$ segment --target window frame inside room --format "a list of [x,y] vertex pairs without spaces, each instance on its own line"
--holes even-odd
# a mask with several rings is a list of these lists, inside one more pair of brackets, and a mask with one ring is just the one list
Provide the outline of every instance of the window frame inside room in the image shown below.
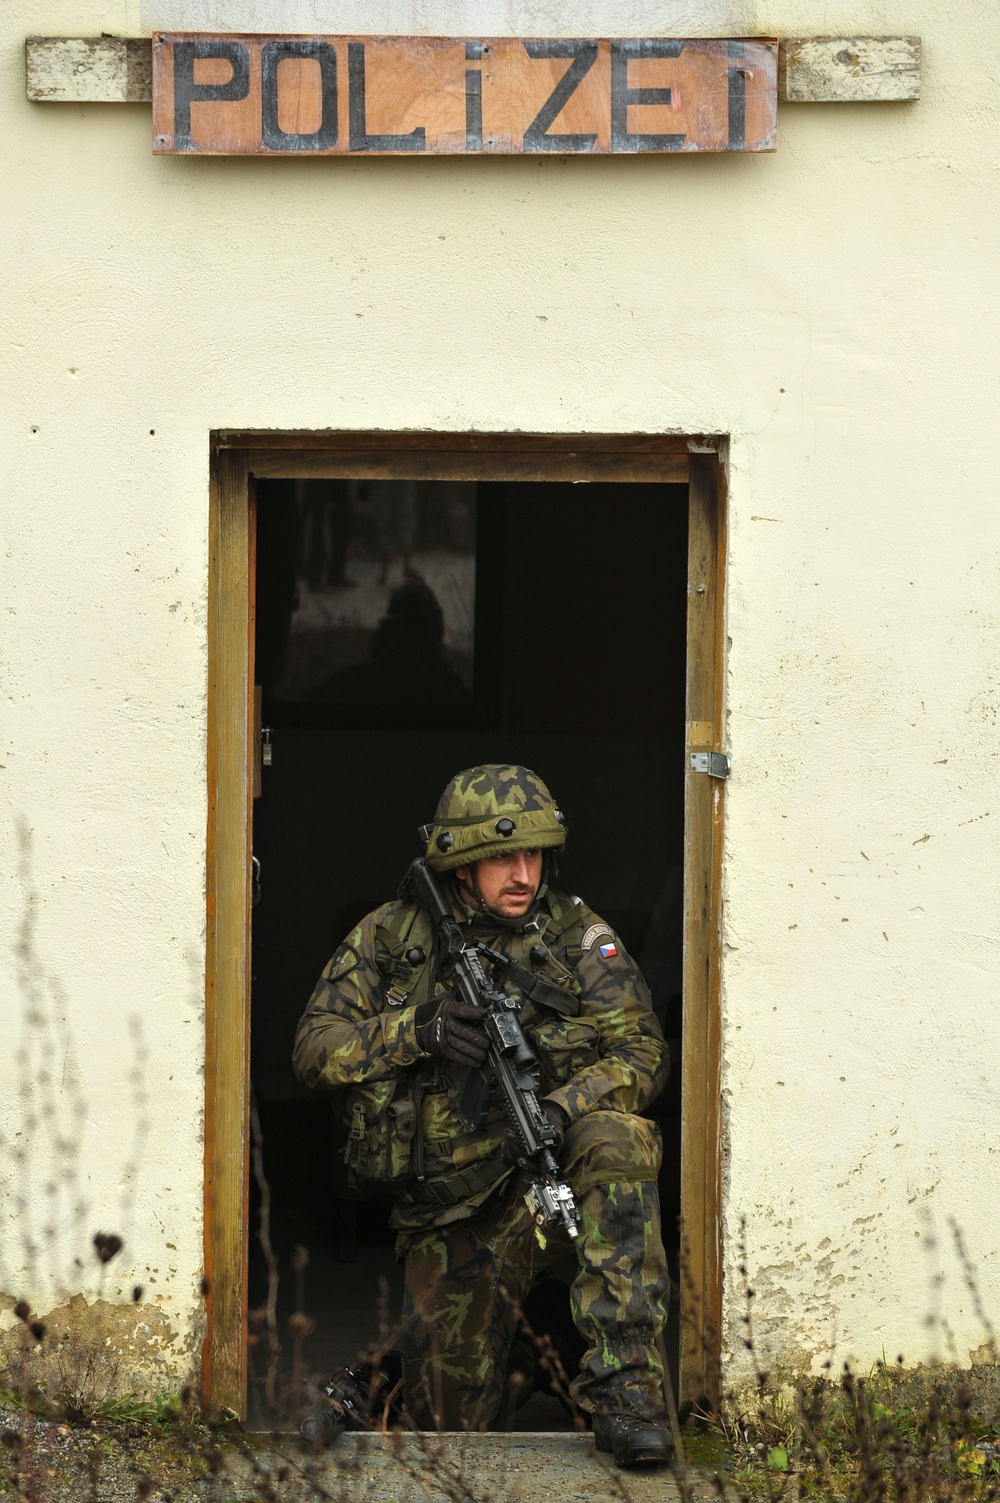
[[257,479],[403,478],[420,480],[680,482],[688,485],[684,849],[683,1051],[681,1150],[681,1398],[717,1397],[721,1326],[720,914],[725,783],[691,768],[691,751],[721,750],[723,669],[727,443],[723,437],[636,434],[598,435],[223,431],[212,434],[210,455],[206,942],[205,1266],[208,1288],[203,1363],[203,1390],[212,1409],[245,1414],[247,1369],[246,1325],[248,1188],[250,1172],[250,940],[252,820],[256,732],[254,710],[254,484]]

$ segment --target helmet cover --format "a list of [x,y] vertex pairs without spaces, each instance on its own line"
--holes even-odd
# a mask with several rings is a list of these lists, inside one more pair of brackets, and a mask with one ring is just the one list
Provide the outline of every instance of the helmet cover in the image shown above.
[[517,765],[488,764],[461,771],[447,785],[437,807],[426,848],[426,858],[433,869],[443,872],[509,851],[532,849],[561,849],[566,843],[565,819],[543,781],[533,771]]

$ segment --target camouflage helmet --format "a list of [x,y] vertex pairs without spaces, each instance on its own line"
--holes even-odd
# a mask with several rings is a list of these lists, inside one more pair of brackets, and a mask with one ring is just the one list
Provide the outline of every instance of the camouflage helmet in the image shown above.
[[562,848],[566,839],[565,819],[545,784],[533,771],[517,765],[489,764],[461,771],[449,782],[440,799],[432,824],[426,828],[426,860],[438,872],[451,870],[506,851]]

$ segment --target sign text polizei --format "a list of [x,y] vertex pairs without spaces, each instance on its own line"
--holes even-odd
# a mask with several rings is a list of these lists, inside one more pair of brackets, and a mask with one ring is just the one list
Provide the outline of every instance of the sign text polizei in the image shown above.
[[153,123],[155,152],[236,155],[554,153],[562,154],[773,150],[775,146],[777,46],[776,39],[496,39],[233,35],[157,33],[153,39]]

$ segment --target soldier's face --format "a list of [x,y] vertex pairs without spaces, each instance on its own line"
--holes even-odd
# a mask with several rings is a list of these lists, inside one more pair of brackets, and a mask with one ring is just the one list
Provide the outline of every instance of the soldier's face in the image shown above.
[[[543,858],[540,849],[505,853],[476,862],[474,867],[477,886],[486,904],[490,909],[506,918],[517,918],[528,912],[533,903],[540,884]],[[456,874],[460,880],[469,881],[469,868],[458,868]]]

